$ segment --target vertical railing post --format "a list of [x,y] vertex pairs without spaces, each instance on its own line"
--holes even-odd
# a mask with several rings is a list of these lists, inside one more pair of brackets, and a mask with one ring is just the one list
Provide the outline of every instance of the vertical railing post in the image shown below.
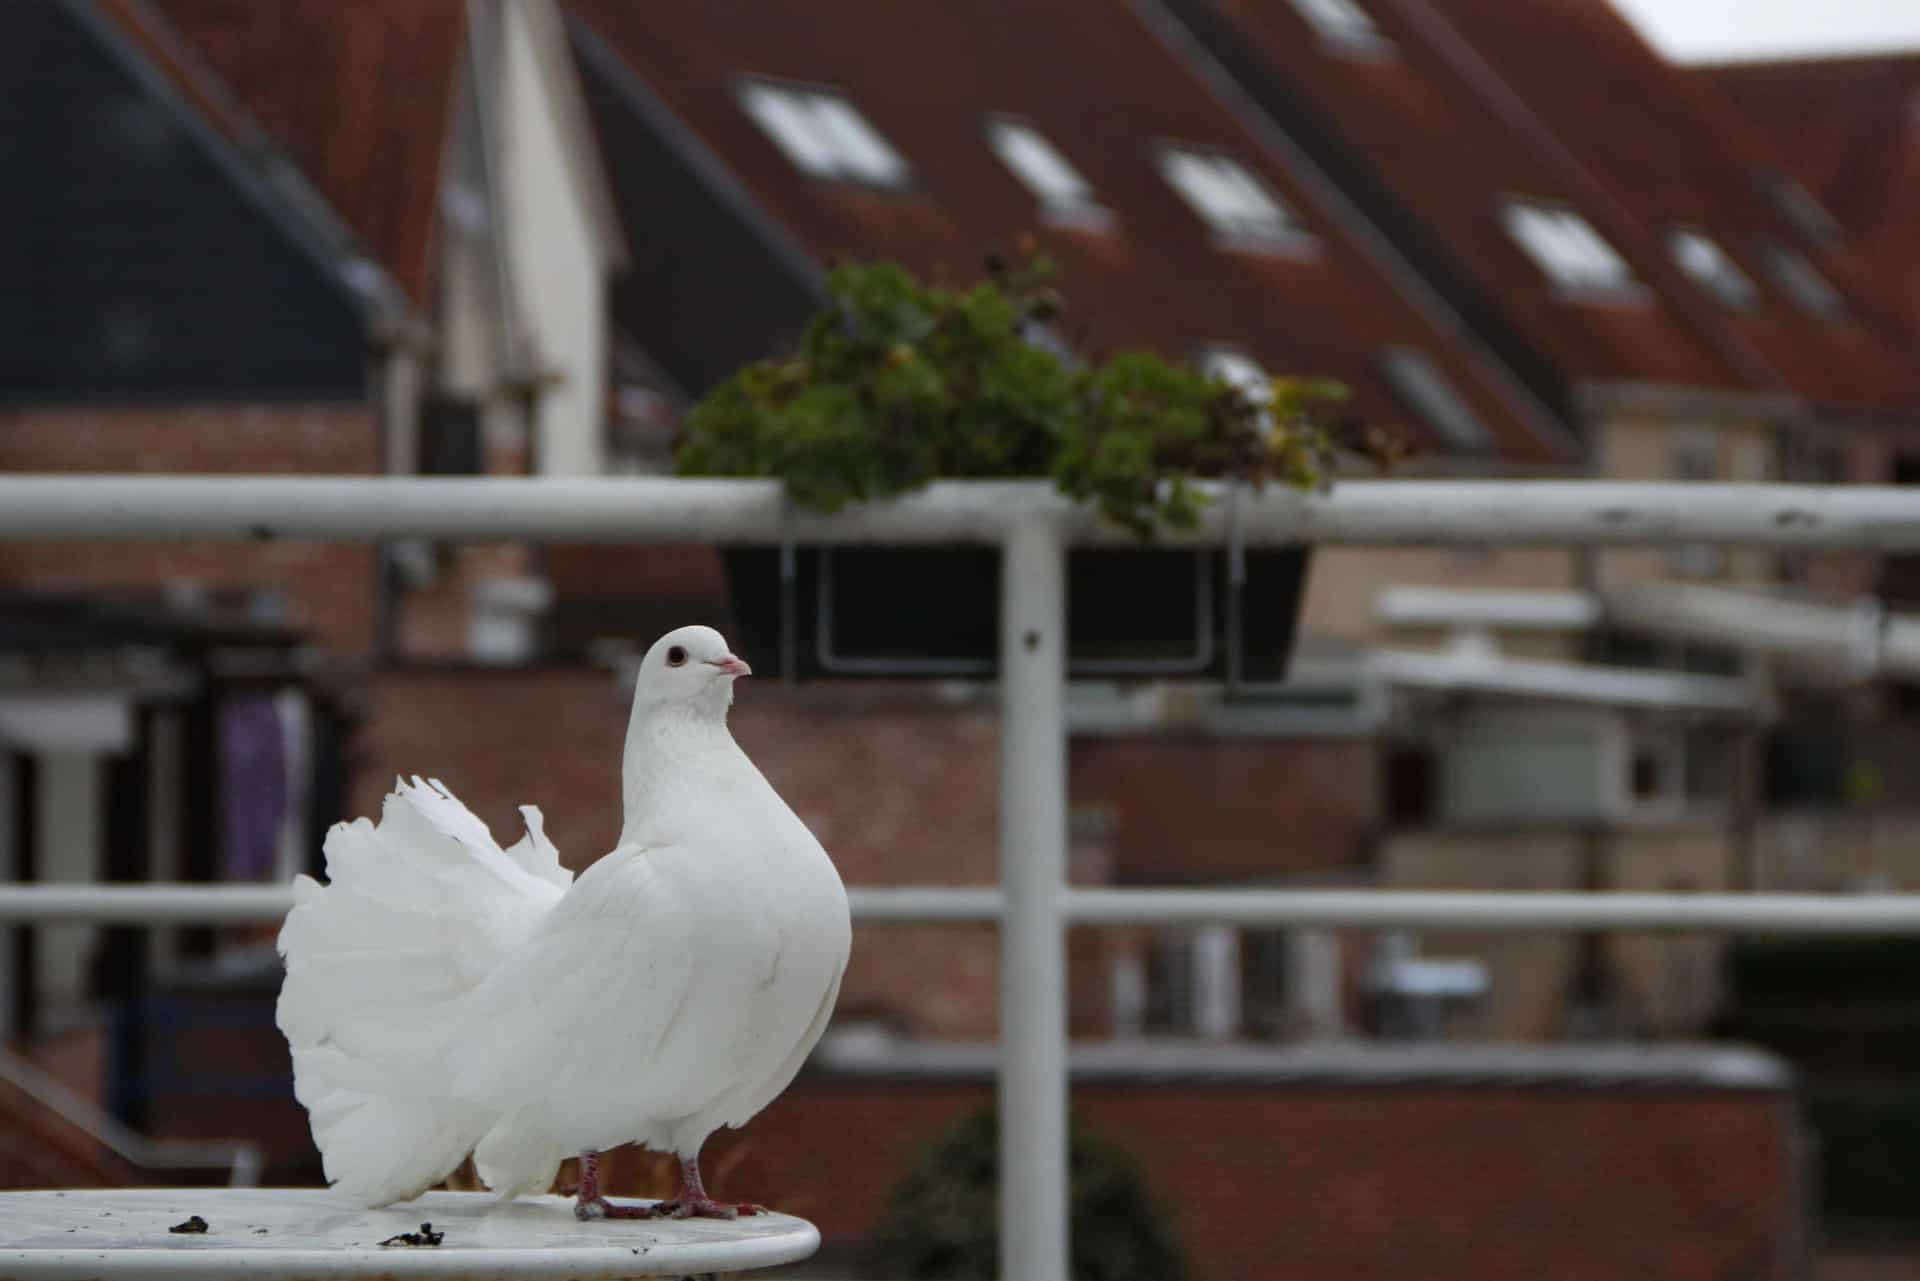
[[1002,557],[1000,657],[1001,685],[1001,876],[1006,900],[1001,929],[999,1118],[1000,1122],[1000,1277],[1020,1281],[1068,1281],[1067,1166],[1067,993],[1062,895],[1066,880],[1066,553],[1059,529],[1041,520],[1016,523],[1006,534]]

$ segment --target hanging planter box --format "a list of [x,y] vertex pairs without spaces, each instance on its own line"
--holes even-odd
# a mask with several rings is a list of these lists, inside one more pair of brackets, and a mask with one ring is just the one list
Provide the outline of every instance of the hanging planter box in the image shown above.
[[[833,510],[855,498],[885,499],[945,478],[1041,484],[1095,507],[1115,526],[1141,534],[1139,543],[1070,550],[1067,563],[1068,673],[1082,679],[1193,679],[1238,685],[1281,681],[1294,644],[1308,548],[1173,548],[1147,541],[1151,533],[1192,525],[1201,499],[1193,482],[1314,487],[1332,475],[1345,426],[1325,421],[1320,409],[1345,391],[1320,379],[1228,376],[1140,350],[1118,350],[1091,362],[1073,359],[1046,337],[1063,307],[1050,262],[1029,243],[1016,260],[990,255],[984,281],[962,290],[923,283],[895,263],[839,264],[829,274],[827,300],[789,351],[745,367],[709,391],[689,413],[675,463],[680,475],[778,477],[788,500],[803,510]],[[1000,550],[992,546],[813,546],[735,548],[725,553],[736,638],[757,670],[794,677],[991,678],[998,666]]]
[[[809,678],[992,677],[997,671],[1000,590],[998,549],[958,545],[906,547],[795,547],[788,578],[778,548],[731,548],[724,555],[737,641],[758,672]],[[1247,549],[1242,582],[1234,582],[1226,549],[1076,548],[1068,556],[1069,675],[1085,679],[1193,679],[1241,684],[1282,681],[1293,647],[1309,554],[1307,547]]]

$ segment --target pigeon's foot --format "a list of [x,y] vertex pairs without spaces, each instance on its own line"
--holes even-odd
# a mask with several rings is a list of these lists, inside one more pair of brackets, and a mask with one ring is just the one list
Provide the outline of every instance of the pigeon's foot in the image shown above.
[[752,1203],[719,1202],[703,1195],[696,1197],[682,1197],[656,1203],[652,1211],[659,1216],[680,1219],[699,1217],[731,1220],[741,1217],[767,1213],[765,1207]]
[[653,1210],[660,1216],[680,1219],[699,1217],[731,1220],[740,1217],[767,1213],[766,1207],[750,1202],[721,1202],[709,1197],[703,1183],[696,1154],[692,1156],[680,1155],[682,1181],[679,1193],[673,1198],[656,1203]]
[[582,1221],[610,1219],[649,1219],[657,1216],[656,1208],[647,1206],[614,1204],[599,1193],[599,1153],[592,1151],[582,1151],[579,1158],[579,1177],[576,1192],[575,1218]]
[[650,1219],[656,1217],[656,1208],[638,1205],[615,1204],[603,1197],[597,1197],[591,1200],[582,1199],[577,1201],[574,1210],[575,1217],[583,1222],[606,1219]]

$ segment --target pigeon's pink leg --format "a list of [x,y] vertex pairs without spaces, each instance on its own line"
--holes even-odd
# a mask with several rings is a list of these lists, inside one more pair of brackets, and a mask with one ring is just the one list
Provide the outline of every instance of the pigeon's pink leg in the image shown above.
[[612,1219],[645,1219],[654,1217],[655,1211],[652,1207],[631,1205],[617,1205],[607,1200],[599,1191],[599,1153],[595,1151],[582,1151],[579,1156],[579,1184],[576,1196],[575,1217],[581,1220]]
[[716,1202],[707,1195],[700,1172],[697,1153],[692,1156],[681,1156],[682,1185],[678,1195],[673,1199],[656,1203],[654,1213],[675,1218],[702,1217],[733,1219],[740,1216],[765,1213],[764,1207],[751,1203]]

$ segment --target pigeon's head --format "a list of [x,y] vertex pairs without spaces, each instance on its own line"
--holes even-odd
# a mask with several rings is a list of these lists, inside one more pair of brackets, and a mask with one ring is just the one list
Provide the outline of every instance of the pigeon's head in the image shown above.
[[660,705],[682,703],[715,707],[722,711],[731,703],[733,679],[750,674],[751,668],[733,653],[719,631],[698,625],[679,628],[663,636],[653,644],[639,664],[635,689],[636,704]]

